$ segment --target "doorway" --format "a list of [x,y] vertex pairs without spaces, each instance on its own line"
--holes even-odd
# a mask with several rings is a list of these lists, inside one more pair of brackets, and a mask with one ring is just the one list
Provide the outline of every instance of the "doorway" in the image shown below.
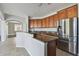
[[18,31],[22,31],[23,29],[22,23],[18,21],[10,20],[11,21],[7,21],[7,30],[8,28],[7,32],[8,38],[15,37],[16,37],[16,32]]

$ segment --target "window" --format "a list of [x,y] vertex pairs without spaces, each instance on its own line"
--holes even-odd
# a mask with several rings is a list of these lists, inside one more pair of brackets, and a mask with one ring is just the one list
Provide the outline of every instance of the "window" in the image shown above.
[[22,24],[15,24],[15,31],[22,31]]

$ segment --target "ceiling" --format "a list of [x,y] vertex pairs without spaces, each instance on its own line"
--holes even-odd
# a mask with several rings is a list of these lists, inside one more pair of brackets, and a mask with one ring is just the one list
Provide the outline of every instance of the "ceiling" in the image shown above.
[[18,16],[24,17],[28,16],[37,17],[41,17],[47,15],[56,11],[62,8],[64,8],[70,5],[72,5],[72,3],[53,3],[49,4],[45,3],[39,4],[41,3],[0,3],[0,8],[4,13]]

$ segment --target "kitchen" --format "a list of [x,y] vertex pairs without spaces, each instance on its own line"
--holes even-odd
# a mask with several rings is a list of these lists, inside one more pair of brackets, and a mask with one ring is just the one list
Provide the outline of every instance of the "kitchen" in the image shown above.
[[[28,26],[28,32],[24,32],[18,31],[16,33],[16,47],[23,47],[28,51],[30,55],[35,56],[56,56],[56,48],[60,49],[64,51],[73,55],[76,55],[77,56],[79,51],[78,50],[78,33],[79,35],[78,28],[79,28],[78,25],[79,27],[78,22],[79,22],[78,19],[78,6],[79,5],[75,4],[73,5],[72,5],[57,11],[57,13],[53,14],[53,15],[42,18],[35,18],[29,17]],[[61,26],[62,27],[61,30],[62,31],[61,36],[57,34],[59,33],[56,31],[58,31],[57,27],[58,29],[58,26]]]

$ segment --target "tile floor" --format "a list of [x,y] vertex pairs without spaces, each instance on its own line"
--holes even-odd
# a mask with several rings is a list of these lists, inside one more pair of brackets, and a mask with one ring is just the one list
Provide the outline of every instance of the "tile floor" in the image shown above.
[[56,49],[56,56],[74,56],[70,54],[59,49]]
[[[16,45],[15,40],[15,38],[8,38],[6,41],[2,42],[0,42],[0,56],[29,56],[28,52],[23,48],[16,48],[15,43]],[[72,56],[72,55],[65,52],[59,49],[56,49],[56,53],[57,51],[56,55],[59,56]]]
[[16,48],[15,43],[15,39],[13,38],[8,38],[6,41],[2,42],[0,42],[0,56],[29,56],[28,52],[23,48]]

